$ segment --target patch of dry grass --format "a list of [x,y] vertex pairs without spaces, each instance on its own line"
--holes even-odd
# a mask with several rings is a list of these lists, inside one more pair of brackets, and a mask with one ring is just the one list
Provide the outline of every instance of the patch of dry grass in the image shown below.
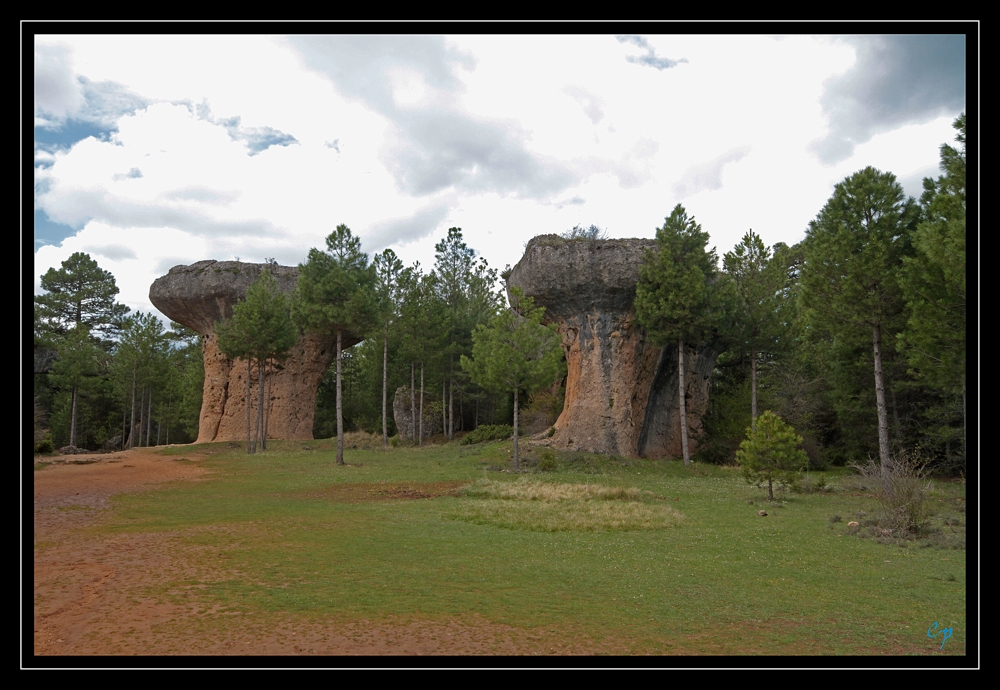
[[643,502],[643,496],[651,494],[632,487],[613,487],[591,484],[548,483],[523,479],[516,482],[497,482],[486,479],[478,481],[464,489],[464,496],[475,500],[462,501],[455,517],[478,524],[488,524],[505,528],[538,531],[617,531],[662,529],[677,526],[684,519],[681,514],[670,506]]

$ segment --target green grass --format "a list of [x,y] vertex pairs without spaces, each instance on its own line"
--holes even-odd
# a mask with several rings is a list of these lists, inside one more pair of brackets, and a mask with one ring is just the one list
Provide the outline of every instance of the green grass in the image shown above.
[[[518,476],[488,469],[510,466],[509,443],[345,451],[346,467],[335,466],[333,440],[275,443],[268,452],[252,456],[222,444],[167,449],[164,454],[189,458],[204,450],[213,454],[197,462],[212,471],[208,481],[179,484],[160,491],[116,496],[113,517],[96,529],[104,532],[169,531],[177,536],[178,552],[198,566],[199,579],[161,584],[149,592],[160,598],[253,612],[350,619],[479,617],[526,630],[547,626],[601,638],[628,638],[630,651],[656,653],[797,654],[965,654],[965,551],[885,544],[851,535],[846,524],[858,510],[871,510],[872,500],[863,492],[838,489],[843,473],[825,474],[834,491],[823,494],[786,494],[769,504],[765,491],[747,485],[736,468],[559,453],[557,472],[530,473],[531,484],[600,486],[620,500],[586,501],[569,489],[566,500],[518,500],[483,494],[482,487],[520,481]],[[639,506],[672,517],[659,523],[580,517],[591,503]],[[964,497],[964,485],[936,483],[931,503],[939,515],[950,516]],[[954,630],[943,651],[925,633],[934,620]],[[480,490],[457,491],[458,486],[479,481]],[[533,523],[555,520],[556,529]],[[571,518],[559,518],[560,504]]]

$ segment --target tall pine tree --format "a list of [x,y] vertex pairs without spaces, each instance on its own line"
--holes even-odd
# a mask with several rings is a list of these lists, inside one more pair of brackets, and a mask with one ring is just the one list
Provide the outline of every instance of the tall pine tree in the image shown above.
[[678,351],[679,401],[682,450],[685,465],[690,463],[688,436],[684,355],[686,346],[708,338],[719,325],[724,313],[723,295],[719,285],[715,249],[707,250],[708,236],[679,203],[656,233],[657,251],[647,250],[636,291],[635,307],[637,319],[653,342],[662,346],[676,341]]
[[342,345],[344,332],[350,332],[362,337],[377,322],[378,314],[374,285],[375,275],[368,262],[368,256],[361,249],[360,239],[353,236],[349,228],[341,223],[326,239],[327,250],[310,249],[306,264],[300,264],[298,282],[292,301],[292,316],[296,323],[306,332],[336,335],[337,389],[337,465],[343,465]]
[[894,346],[896,336],[902,325],[903,300],[897,277],[903,257],[909,250],[912,227],[917,218],[918,210],[912,198],[908,200],[894,175],[867,167],[836,185],[833,195],[809,227],[805,244],[805,262],[801,276],[802,299],[814,323],[834,334],[834,344],[867,337],[871,347],[876,399],[879,454],[883,467],[888,464],[890,451],[885,378],[883,370],[883,349]]

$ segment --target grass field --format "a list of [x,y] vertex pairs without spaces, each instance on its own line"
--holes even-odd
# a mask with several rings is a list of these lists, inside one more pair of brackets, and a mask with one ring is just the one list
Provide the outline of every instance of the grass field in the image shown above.
[[[101,533],[171,531],[194,576],[151,585],[147,598],[197,605],[205,610],[288,616],[302,620],[485,620],[531,634],[546,630],[548,639],[589,639],[625,654],[828,655],[964,655],[966,651],[966,552],[955,539],[893,544],[853,535],[846,523],[872,508],[872,496],[852,485],[844,473],[826,473],[829,493],[783,494],[771,504],[764,490],[747,485],[735,468],[562,454],[554,472],[531,471],[514,474],[509,472],[509,443],[345,451],[347,466],[335,466],[332,440],[309,442],[273,442],[269,451],[251,456],[225,445],[177,447],[162,451],[182,463],[185,455],[211,451],[199,464],[212,470],[207,481],[175,484],[163,490],[115,496],[110,517],[91,529]],[[942,535],[964,534],[964,483],[934,482],[930,504]],[[954,632],[944,645],[926,634],[933,622]],[[233,626],[233,616],[203,617],[202,625]]]

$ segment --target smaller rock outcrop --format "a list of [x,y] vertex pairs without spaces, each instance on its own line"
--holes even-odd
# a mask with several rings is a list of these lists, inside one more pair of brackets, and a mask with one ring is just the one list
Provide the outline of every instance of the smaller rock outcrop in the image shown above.
[[[393,402],[393,416],[400,438],[404,440],[410,440],[414,438],[413,425],[414,416],[411,411],[411,396],[409,386],[402,386],[396,390]],[[440,401],[431,398],[425,389],[423,408],[423,429],[422,438],[426,439],[441,432],[443,427],[442,408]],[[420,394],[417,390],[415,394],[417,410],[417,423],[419,426]]]

